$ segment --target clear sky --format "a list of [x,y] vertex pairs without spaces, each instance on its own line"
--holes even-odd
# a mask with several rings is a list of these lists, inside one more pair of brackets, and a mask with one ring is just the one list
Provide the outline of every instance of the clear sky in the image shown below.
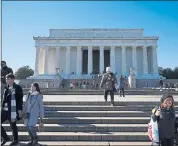
[[49,29],[66,28],[144,28],[144,36],[159,36],[158,47],[158,62],[159,66],[172,68],[178,65],[178,2],[140,2],[142,1],[134,2],[111,1],[109,2],[104,1],[92,2],[58,2],[32,2],[28,1],[24,2],[12,2],[2,2],[2,59],[6,61],[9,66],[16,70],[21,66],[28,65],[34,69],[35,67],[35,41],[33,40],[33,36],[49,36]]

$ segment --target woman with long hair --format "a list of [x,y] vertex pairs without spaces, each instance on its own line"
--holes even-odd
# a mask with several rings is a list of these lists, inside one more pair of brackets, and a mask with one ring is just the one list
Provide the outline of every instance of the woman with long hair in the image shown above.
[[161,105],[157,108],[152,110],[153,116],[152,114],[153,121],[157,121],[158,123],[158,127],[160,142],[161,146],[174,146],[174,141],[176,128],[175,127],[176,123],[176,119],[174,105],[174,101],[173,96],[169,94],[166,94],[162,96],[161,101]]
[[26,125],[27,129],[28,132],[30,137],[31,137],[31,141],[26,145],[30,146],[34,146],[38,144],[37,133],[36,129],[36,125],[38,121],[39,117],[40,118],[39,125],[39,129],[43,127],[42,120],[43,117],[44,119],[44,112],[43,101],[43,97],[40,91],[40,89],[38,83],[34,83],[31,85],[31,89],[27,96],[27,97],[24,108],[23,107],[23,112],[24,124]]

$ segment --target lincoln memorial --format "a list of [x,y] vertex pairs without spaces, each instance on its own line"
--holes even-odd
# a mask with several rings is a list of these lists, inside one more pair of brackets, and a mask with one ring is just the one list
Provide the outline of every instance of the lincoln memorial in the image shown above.
[[158,78],[157,48],[158,36],[143,36],[144,29],[49,29],[49,36],[42,36],[34,37],[36,50],[35,76],[46,76],[55,75],[57,69],[60,74],[66,77],[81,77],[84,75],[89,77],[91,73],[101,73],[105,72],[105,67],[110,66],[114,74],[128,76],[130,69],[132,67],[137,78],[147,78],[151,79]]

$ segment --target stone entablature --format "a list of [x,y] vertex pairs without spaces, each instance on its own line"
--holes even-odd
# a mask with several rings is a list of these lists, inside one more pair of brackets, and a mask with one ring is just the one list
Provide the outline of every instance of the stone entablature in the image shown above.
[[63,39],[59,38],[45,37],[34,37],[35,42],[35,46],[49,46],[53,47],[58,46],[112,46],[134,46],[132,45],[141,46],[157,46],[157,43],[158,37],[152,37],[136,38],[132,38],[114,39]]
[[50,29],[50,37],[54,37],[67,38],[110,38],[127,37],[142,37],[143,35],[143,29]]

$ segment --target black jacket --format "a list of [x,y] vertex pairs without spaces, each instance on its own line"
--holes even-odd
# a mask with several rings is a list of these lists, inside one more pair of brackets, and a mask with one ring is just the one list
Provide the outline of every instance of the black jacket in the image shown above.
[[[155,111],[152,116],[154,122],[155,121],[157,120],[158,124],[159,133],[160,139],[162,139],[167,138],[165,139],[173,138],[175,135],[175,130],[176,120],[174,107],[172,106],[169,110],[165,108],[163,108],[158,107]],[[158,118],[155,114],[155,112],[156,112],[158,108],[160,108],[160,115]],[[162,102],[166,99],[163,99],[166,97],[162,97],[164,98],[161,98],[161,102]]]
[[[13,84],[13,88],[15,88],[15,92],[16,93],[15,95],[16,101],[16,105],[17,119],[18,117],[18,111],[21,110],[22,112],[23,102],[23,91],[21,86],[15,83]],[[8,116],[10,119],[11,115],[11,94],[9,94],[9,90],[7,86],[4,91],[4,95],[2,101],[2,107],[3,109],[6,102],[7,100],[8,110]]]
[[12,73],[13,73],[13,70],[10,68],[6,66],[2,68],[1,71],[1,82],[4,84],[6,84],[6,79],[5,78],[7,74]]

